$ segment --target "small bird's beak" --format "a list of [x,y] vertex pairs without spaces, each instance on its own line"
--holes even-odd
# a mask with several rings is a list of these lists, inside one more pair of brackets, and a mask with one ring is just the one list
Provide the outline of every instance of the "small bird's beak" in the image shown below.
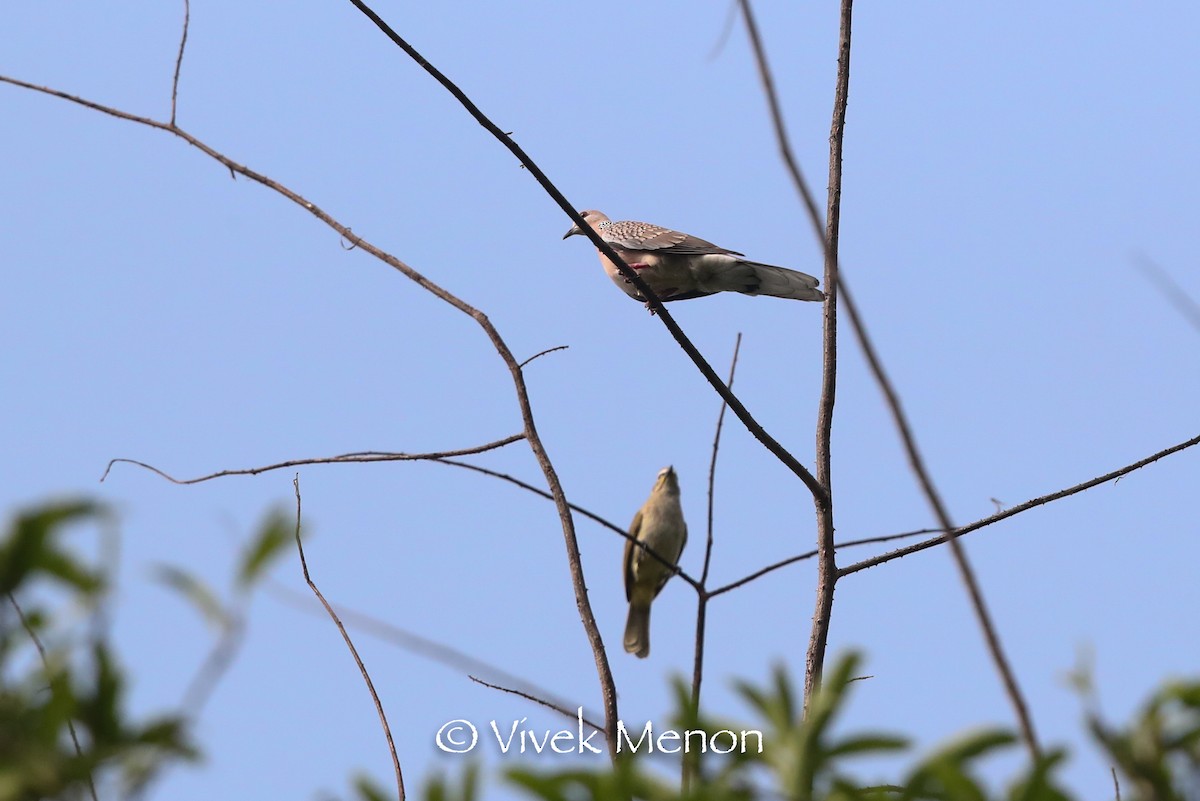
[[573,225],[571,229],[567,231],[562,238],[564,240],[569,237],[575,235],[582,235],[582,231],[578,225]]

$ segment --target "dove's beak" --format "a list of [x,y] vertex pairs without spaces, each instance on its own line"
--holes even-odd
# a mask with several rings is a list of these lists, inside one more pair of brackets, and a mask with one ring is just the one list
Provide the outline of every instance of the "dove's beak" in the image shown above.
[[577,224],[575,225],[563,235],[562,239],[564,240],[569,237],[575,235],[582,235],[582,231]]

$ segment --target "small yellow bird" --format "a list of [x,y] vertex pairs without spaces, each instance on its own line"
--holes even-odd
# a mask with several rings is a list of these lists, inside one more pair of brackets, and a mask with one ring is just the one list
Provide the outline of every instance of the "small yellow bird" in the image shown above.
[[[660,471],[649,498],[635,516],[628,531],[630,535],[674,567],[686,545],[687,529],[681,506],[679,485],[673,466],[668,466]],[[650,653],[649,627],[651,603],[674,573],[672,569],[646,550],[635,546],[632,540],[627,540],[624,552],[624,582],[629,609],[624,635],[624,649],[643,659]]]

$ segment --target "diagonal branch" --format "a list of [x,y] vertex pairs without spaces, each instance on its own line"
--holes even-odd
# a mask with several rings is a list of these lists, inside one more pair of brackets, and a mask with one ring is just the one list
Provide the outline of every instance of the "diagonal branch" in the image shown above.
[[[777,570],[808,559],[818,556],[819,551],[815,549],[789,557],[766,566],[747,575],[742,578],[708,591],[706,595],[710,598],[729,592]],[[838,542],[834,544],[834,550],[841,550],[846,548],[910,538],[935,531],[932,529],[921,529],[914,531]]]
[[336,626],[362,675],[374,704],[384,732],[393,764],[399,799],[404,801],[405,797],[404,781],[393,738],[383,707],[370,676],[342,621],[311,578],[304,553],[301,535],[301,498],[298,474],[293,480],[296,502],[296,519],[294,536],[305,581]]
[[362,0],[349,0],[391,40],[450,93],[474,119],[512,153],[549,195],[601,252],[617,266],[623,276],[646,298],[647,304],[662,321],[676,341],[747,429],[764,447],[803,481],[819,504],[827,503],[828,493],[816,477],[762,427],[726,386],[671,316],[662,303],[644,282],[585,221],[525,151],[479,109],[464,92],[398,34]]
[[573,720],[577,719],[583,724],[597,731],[603,732],[602,727],[582,716],[582,707],[574,712],[562,705],[551,702],[525,691],[488,682],[470,674],[468,678],[479,685],[505,693],[515,695],[545,707],[561,714]]
[[[590,511],[573,503],[567,503],[570,509],[614,532],[649,555],[693,587],[698,592],[702,592],[701,582],[695,579],[678,565],[663,557],[645,543],[638,540],[626,530]],[[511,483],[541,497],[553,500],[549,493],[507,474],[461,461],[440,458],[432,460],[439,463],[463,468]]]
[[966,534],[986,527],[1026,511],[1079,493],[1091,488],[1120,478],[1165,457],[1200,444],[1200,435],[1162,450],[1145,458],[1092,479],[1064,489],[1037,497],[947,533],[849,565],[841,569],[840,576],[846,576],[956,539]]

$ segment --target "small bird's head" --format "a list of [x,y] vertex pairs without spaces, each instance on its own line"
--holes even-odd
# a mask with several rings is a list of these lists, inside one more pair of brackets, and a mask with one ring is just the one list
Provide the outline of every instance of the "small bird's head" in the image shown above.
[[653,492],[664,491],[670,493],[679,494],[679,488],[677,476],[672,466],[668,466],[659,471]]
[[[594,228],[598,229],[599,223],[608,222],[610,218],[601,212],[596,210],[584,210],[579,212],[580,216],[590,225]],[[578,225],[574,225],[562,238],[565,239],[574,235],[582,235],[583,231]]]

